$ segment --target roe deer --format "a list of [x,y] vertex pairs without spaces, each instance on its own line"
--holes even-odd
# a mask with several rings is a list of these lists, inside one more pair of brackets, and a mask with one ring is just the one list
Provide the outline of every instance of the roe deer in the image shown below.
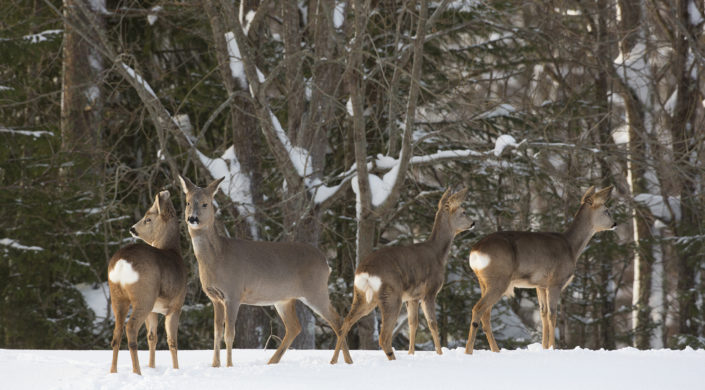
[[[205,188],[196,187],[190,180],[179,176],[186,199],[185,217],[197,261],[202,289],[214,305],[214,352],[212,366],[220,367],[220,347],[225,327],[225,340],[227,351],[227,367],[232,366],[232,347],[235,334],[235,324],[240,304],[264,306],[274,305],[286,328],[285,337],[268,363],[278,363],[284,353],[301,330],[301,326],[296,315],[295,304],[297,298],[326,320],[340,340],[341,318],[329,302],[328,281],[330,269],[323,254],[316,248],[308,244],[292,242],[259,242],[219,236],[214,226],[215,214],[213,198],[223,178],[214,181]],[[349,353],[344,345],[346,361],[350,360]]]
[[557,309],[560,293],[573,279],[577,259],[595,233],[606,230],[614,230],[617,226],[610,216],[605,204],[609,197],[613,187],[608,187],[596,192],[593,186],[583,195],[580,206],[570,226],[563,233],[543,232],[499,231],[484,237],[472,247],[469,257],[469,265],[477,276],[481,289],[481,297],[472,310],[472,317],[466,349],[466,354],[472,354],[480,320],[492,351],[499,352],[498,347],[492,332],[490,320],[492,306],[504,295],[512,296],[514,288],[536,288],[542,324],[542,347],[547,349],[555,345],[555,332]]
[[341,334],[332,359],[333,363],[337,362],[339,351],[351,327],[361,318],[379,306],[382,319],[379,343],[389,360],[395,359],[392,347],[393,330],[398,319],[402,304],[406,302],[409,327],[409,354],[415,354],[415,337],[418,324],[418,307],[420,302],[434,341],[436,352],[442,355],[435,312],[435,299],[444,282],[446,262],[454,236],[460,232],[474,227],[474,222],[469,219],[460,206],[466,195],[467,189],[451,195],[448,188],[440,199],[431,234],[425,242],[404,246],[395,246],[383,248],[373,252],[360,262],[355,272],[353,301],[350,310],[343,323]]
[[130,234],[143,240],[148,244],[140,243],[130,244],[120,249],[112,256],[108,268],[108,275],[112,309],[115,316],[115,325],[112,342],[113,354],[111,373],[117,372],[117,357],[121,341],[124,323],[130,306],[132,306],[132,312],[127,323],[127,337],[134,373],[141,374],[137,352],[137,337],[139,329],[145,321],[148,333],[148,343],[150,352],[149,367],[155,368],[155,351],[157,340],[157,312],[166,316],[165,326],[169,348],[171,352],[173,367],[178,369],[177,350],[177,338],[178,322],[185,296],[187,283],[186,268],[181,255],[179,236],[179,222],[168,191],[162,191],[155,198],[154,203],[141,220],[130,228]]

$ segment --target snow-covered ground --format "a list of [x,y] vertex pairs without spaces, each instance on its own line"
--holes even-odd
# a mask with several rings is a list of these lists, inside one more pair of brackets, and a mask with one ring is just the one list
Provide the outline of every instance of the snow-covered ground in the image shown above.
[[331,350],[289,350],[278,365],[265,364],[274,350],[234,350],[234,368],[210,368],[212,351],[179,351],[180,370],[171,370],[169,351],[157,351],[155,370],[146,367],[148,353],[140,350],[143,377],[132,374],[129,352],[120,350],[117,374],[108,374],[112,351],[0,350],[0,386],[4,389],[206,389],[408,389],[440,390],[461,389],[542,389],[600,389],[641,389],[705,389],[705,350],[670,351],[664,350],[639,351],[634,349],[611,351],[570,350],[542,351],[539,344],[531,344],[527,350],[503,350],[497,354],[483,350],[475,351],[475,355],[465,355],[462,349],[444,350],[444,356],[424,351],[410,357],[405,351],[397,351],[397,361],[388,362],[381,351],[350,351],[355,362],[352,366],[344,364],[330,365]]

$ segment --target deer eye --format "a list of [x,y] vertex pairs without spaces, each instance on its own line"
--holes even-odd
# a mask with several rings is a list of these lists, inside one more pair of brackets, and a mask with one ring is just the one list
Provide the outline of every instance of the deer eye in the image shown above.
[[191,204],[188,202],[186,202],[186,206],[189,206]]
[[145,221],[145,223],[150,223],[151,222],[151,218],[146,218]]
[[201,206],[204,208],[208,207],[207,206],[207,204],[205,203]]

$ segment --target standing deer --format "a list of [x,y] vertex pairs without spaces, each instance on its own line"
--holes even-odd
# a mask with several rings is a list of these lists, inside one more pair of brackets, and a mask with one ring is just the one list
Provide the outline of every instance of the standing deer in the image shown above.
[[595,233],[606,230],[614,230],[617,226],[610,216],[605,204],[609,197],[613,187],[608,187],[596,192],[594,186],[589,188],[582,198],[580,207],[571,224],[564,233],[504,231],[493,233],[483,238],[472,247],[469,257],[470,266],[477,276],[481,289],[481,297],[472,310],[472,319],[465,353],[472,354],[475,340],[480,321],[485,332],[492,351],[499,352],[498,347],[492,332],[490,319],[492,306],[504,295],[512,296],[514,288],[536,288],[542,324],[542,345],[545,350],[555,345],[555,331],[558,303],[561,291],[571,282],[574,275],[577,260],[591,238]]
[[[329,302],[328,281],[330,270],[323,254],[311,245],[293,242],[259,242],[223,237],[217,234],[214,224],[215,218],[213,198],[223,178],[214,181],[205,188],[196,187],[190,180],[179,176],[186,199],[185,217],[197,261],[202,289],[214,305],[214,344],[213,367],[220,367],[220,347],[225,327],[225,340],[227,351],[227,367],[232,366],[232,347],[235,334],[235,324],[240,304],[263,306],[274,305],[286,328],[284,339],[268,363],[278,363],[286,350],[302,329],[296,314],[295,303],[298,299],[327,321],[340,340],[341,318]],[[346,363],[351,363],[347,345],[343,344]]]
[[339,351],[351,327],[361,318],[379,306],[382,320],[379,343],[389,360],[395,360],[392,344],[393,331],[401,309],[402,303],[406,302],[409,327],[409,354],[414,354],[416,332],[418,325],[418,308],[420,302],[434,341],[436,352],[442,355],[435,312],[435,299],[444,282],[446,262],[453,239],[456,234],[474,227],[474,222],[467,217],[460,205],[467,193],[467,188],[451,196],[448,188],[440,199],[431,234],[425,242],[404,246],[393,246],[380,249],[372,253],[359,263],[355,273],[353,301],[350,310],[343,323],[341,334],[332,359],[332,363],[337,362]]
[[187,283],[186,268],[181,255],[179,236],[179,222],[168,191],[162,191],[155,198],[154,203],[141,220],[130,228],[130,234],[143,240],[148,244],[140,243],[130,244],[118,250],[111,258],[108,268],[108,275],[112,309],[115,316],[115,325],[112,342],[113,355],[110,373],[117,373],[117,358],[126,316],[131,305],[132,312],[127,323],[127,337],[134,373],[141,374],[137,352],[137,337],[139,329],[145,321],[148,333],[148,343],[150,352],[149,367],[155,368],[155,353],[157,338],[158,313],[166,316],[165,326],[168,344],[172,358],[173,368],[178,369],[177,350],[177,338],[178,322],[185,296]]

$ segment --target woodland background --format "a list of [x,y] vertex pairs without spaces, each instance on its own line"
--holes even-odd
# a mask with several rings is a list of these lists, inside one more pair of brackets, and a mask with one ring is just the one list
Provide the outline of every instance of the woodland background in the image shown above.
[[[455,238],[437,308],[443,346],[464,346],[472,306],[479,297],[479,286],[466,261],[470,246],[482,235],[504,229],[561,231],[572,218],[583,192],[591,185],[616,185],[610,209],[620,229],[596,235],[580,258],[575,279],[562,295],[559,318],[559,347],[618,348],[705,347],[705,202],[703,189],[705,174],[705,8],[696,0],[486,1],[279,1],[7,0],[0,2],[0,336],[0,348],[107,349],[113,320],[89,305],[88,295],[103,297],[102,313],[107,309],[106,268],[113,251],[132,240],[126,230],[146,211],[158,191],[168,189],[180,214],[184,199],[175,177],[182,173],[201,186],[226,172],[226,186],[217,197],[223,234],[265,240],[298,240],[314,244],[325,252],[332,268],[329,293],[341,314],[349,308],[355,263],[376,247],[422,241],[430,232],[437,202],[446,186],[471,188],[464,206],[478,227]],[[183,252],[190,269],[188,293],[180,324],[180,349],[212,348],[212,308],[201,287],[185,227],[182,233]],[[495,308],[494,323],[500,347],[514,348],[540,339],[535,291],[518,289],[516,297],[503,299]],[[282,330],[272,309],[255,307],[240,311],[235,347],[274,347]],[[297,348],[332,348],[332,332],[307,310],[300,311],[305,330],[294,343]],[[376,348],[374,315],[354,329],[349,340],[354,348]],[[405,323],[401,317],[395,347],[407,348]],[[417,348],[432,348],[422,320]]]

